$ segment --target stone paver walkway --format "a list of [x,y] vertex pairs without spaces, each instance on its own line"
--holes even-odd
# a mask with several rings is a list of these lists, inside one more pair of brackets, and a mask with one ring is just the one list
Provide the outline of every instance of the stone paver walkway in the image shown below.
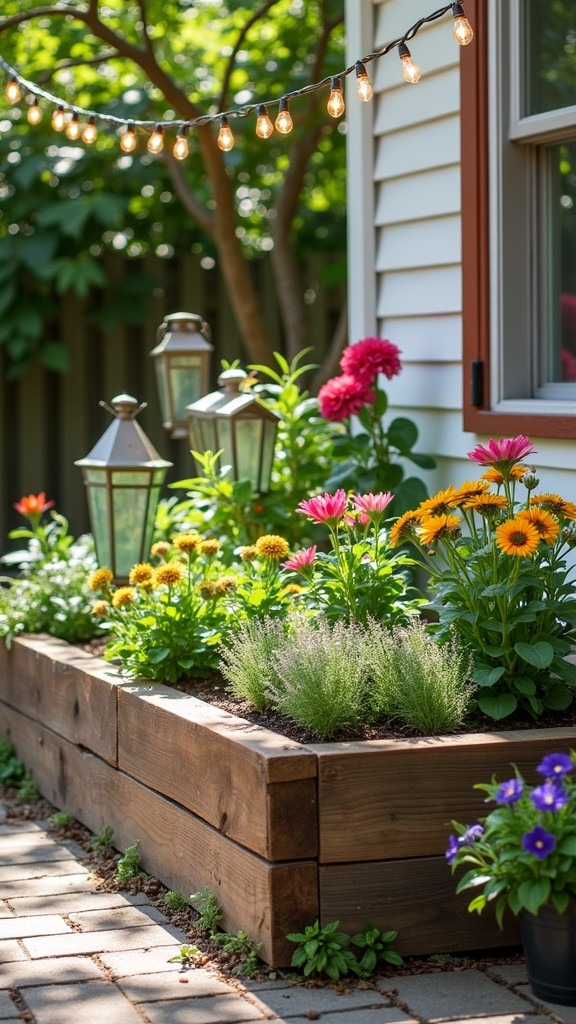
[[232,982],[201,966],[183,971],[180,964],[168,961],[187,940],[186,935],[167,923],[157,908],[147,905],[145,897],[97,892],[80,858],[85,854],[72,843],[56,843],[39,823],[14,823],[0,822],[0,1021],[39,1024],[165,1024],[233,1024],[269,1020],[281,1024],[304,1024],[315,1019],[327,1024],[463,1024],[576,1024],[576,1008],[540,1004],[531,994],[523,966],[501,966],[482,971],[475,969],[384,978],[371,989],[354,986],[344,995],[331,988],[316,989],[284,981]]

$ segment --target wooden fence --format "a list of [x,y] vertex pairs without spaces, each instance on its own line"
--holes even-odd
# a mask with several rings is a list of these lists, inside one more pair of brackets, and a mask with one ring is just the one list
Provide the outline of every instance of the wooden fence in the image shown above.
[[[149,405],[138,417],[142,427],[162,456],[175,464],[166,482],[191,477],[195,469],[186,441],[170,441],[161,424],[153,362],[149,355],[156,342],[156,330],[166,314],[183,310],[202,314],[211,326],[214,346],[211,387],[215,388],[222,358],[247,360],[218,271],[202,269],[198,259],[191,257],[178,261],[149,260],[142,269],[154,282],[146,322],[140,326],[118,325],[105,335],[86,315],[84,302],[68,294],[62,302],[59,327],[70,354],[70,372],[61,376],[35,365],[20,379],[7,381],[2,349],[0,355],[0,552],[15,546],[6,539],[8,530],[23,523],[12,506],[22,495],[43,491],[56,502],[56,508],[69,518],[73,535],[88,530],[87,508],[81,471],[73,462],[87,455],[110,421],[110,415],[99,407],[100,398],[109,402],[117,393],[128,392]],[[321,362],[345,300],[345,288],[318,287],[326,261],[323,257],[306,266],[304,287],[316,292],[316,299],[309,306],[309,335],[314,348],[313,361]],[[276,348],[282,351],[282,331],[269,259],[252,264],[264,315]],[[109,280],[117,280],[126,265],[119,256],[106,263]]]

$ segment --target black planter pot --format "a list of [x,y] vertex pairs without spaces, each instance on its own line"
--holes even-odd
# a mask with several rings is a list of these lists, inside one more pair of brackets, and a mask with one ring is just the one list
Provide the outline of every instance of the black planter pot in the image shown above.
[[571,903],[563,914],[559,914],[553,906],[542,906],[536,916],[522,910],[519,915],[519,922],[530,984],[534,995],[548,1002],[564,1005],[576,1006],[576,903]]

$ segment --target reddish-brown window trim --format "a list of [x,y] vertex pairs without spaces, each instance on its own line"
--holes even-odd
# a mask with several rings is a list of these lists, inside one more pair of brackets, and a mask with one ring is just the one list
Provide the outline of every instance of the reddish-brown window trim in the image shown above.
[[[461,124],[463,320],[463,424],[465,430],[485,434],[510,436],[522,433],[535,437],[576,438],[576,416],[500,413],[491,410],[490,395],[489,219],[488,168],[488,57],[486,0],[466,0],[466,11],[475,31],[475,42],[461,53]],[[483,395],[481,405],[473,405],[472,368],[475,361],[483,363]]]

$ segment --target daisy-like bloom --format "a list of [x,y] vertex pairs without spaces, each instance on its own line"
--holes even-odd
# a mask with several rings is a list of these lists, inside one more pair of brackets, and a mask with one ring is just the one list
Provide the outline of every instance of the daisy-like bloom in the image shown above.
[[255,545],[247,545],[249,546],[244,546],[239,549],[239,555],[242,560],[247,562],[251,562],[257,557],[258,553]]
[[88,578],[88,587],[94,592],[107,590],[108,587],[113,580],[113,572],[108,568],[101,567],[95,570]]
[[282,591],[282,596],[295,596],[299,595],[303,591],[303,587],[295,583],[290,583],[285,586]]
[[267,534],[258,538],[255,545],[258,557],[263,557],[275,560],[279,560],[287,555],[289,551],[289,544],[286,539],[278,535]]
[[525,519],[508,519],[496,528],[496,542],[501,551],[508,555],[519,557],[531,557],[537,549],[540,541],[540,536],[536,528]]
[[574,769],[574,763],[571,757],[562,753],[557,754],[553,753],[545,756],[536,770],[548,778],[561,778],[566,774]]
[[560,810],[568,801],[568,795],[561,785],[557,784],[555,780],[553,781],[547,781],[540,786],[535,788],[530,795],[531,801],[538,810],[553,812]]
[[482,515],[491,515],[507,507],[507,502],[505,496],[491,493],[478,494],[462,504],[464,509],[470,509]]
[[459,532],[461,521],[460,517],[445,514],[434,516],[430,516],[426,517],[421,521],[417,531],[422,545],[431,545],[437,542],[439,539],[453,535]]
[[288,560],[282,564],[283,568],[290,571],[300,572],[302,575],[311,576],[313,565],[317,549],[315,544],[307,548],[299,550],[290,556]]
[[452,500],[452,507],[457,507],[462,506],[466,502],[477,496],[487,492],[489,489],[489,483],[485,481],[467,481],[455,490]]
[[358,413],[362,406],[374,404],[375,398],[375,392],[366,384],[349,374],[346,374],[333,378],[321,387],[318,394],[318,399],[321,415],[327,420],[333,422],[340,422]]
[[544,859],[556,848],[556,840],[555,836],[545,830],[540,826],[536,826],[532,831],[524,834],[522,841],[523,849],[527,852],[534,855],[540,859]]
[[207,557],[214,557],[219,551],[221,547],[221,542],[215,538],[209,538],[200,542],[198,548],[200,553]]
[[328,526],[335,526],[344,514],[347,507],[347,497],[346,492],[342,489],[338,489],[333,496],[326,492],[323,495],[307,500],[300,501],[297,511],[305,514],[313,521],[320,523],[324,523]]
[[416,528],[419,521],[419,517],[416,510],[409,510],[402,515],[393,525],[390,531],[389,540],[390,546],[395,547],[406,540],[413,540],[416,536]]
[[238,585],[238,578],[231,574],[229,575],[224,575],[217,581],[218,593],[223,595],[235,591]]
[[219,590],[217,581],[204,580],[197,585],[197,590],[205,600],[214,600],[223,593]]
[[340,363],[344,374],[350,375],[365,384],[371,385],[379,373],[383,373],[389,380],[401,372],[401,363],[399,358],[400,352],[397,346],[387,340],[374,337],[368,337],[344,349]]
[[173,562],[168,564],[157,567],[154,571],[154,586],[166,585],[170,586],[180,581],[184,575],[184,568],[179,564]]
[[432,497],[421,502],[417,509],[415,510],[417,518],[421,519],[442,514],[447,514],[454,506],[454,498],[457,492],[453,485],[449,485],[449,487],[440,491]]
[[136,594],[133,588],[128,586],[119,587],[115,592],[112,598],[112,603],[115,609],[121,608],[127,606],[135,600]]
[[163,558],[170,550],[171,546],[168,542],[164,541],[158,541],[152,545],[151,550],[151,556],[154,557]]
[[370,492],[362,495],[356,494],[352,497],[356,508],[354,509],[361,513],[365,513],[370,518],[377,518],[383,512],[393,499],[394,496],[392,492],[381,492],[374,494]]
[[513,465],[528,455],[536,452],[529,438],[523,434],[513,438],[490,439],[487,447],[478,444],[472,451],[467,453],[469,458],[482,465],[496,467],[508,480],[510,470]]
[[152,584],[154,575],[154,568],[148,563],[141,563],[134,566],[130,571],[129,576],[129,580],[131,584],[144,586]]
[[544,493],[540,495],[533,495],[530,499],[531,506],[537,506],[555,515],[563,517],[570,520],[576,520],[576,504],[565,500],[557,494]]
[[496,803],[501,804],[511,804],[520,799],[523,791],[523,785],[520,779],[513,778],[501,784],[500,785],[496,795]]
[[33,525],[37,525],[43,513],[55,505],[55,500],[47,501],[45,492],[41,492],[37,495],[31,494],[27,496],[23,496],[19,501],[14,503],[15,510],[30,521]]
[[103,600],[100,600],[95,602],[92,606],[92,614],[97,617],[101,617],[104,618],[108,616],[110,611],[110,607],[107,601]]
[[531,523],[537,530],[541,539],[552,546],[555,542],[559,532],[560,526],[558,522],[550,513],[536,506],[529,509],[522,510],[517,513],[517,518],[525,520]]
[[[498,469],[491,467],[482,475],[481,479],[495,484],[500,485],[504,482],[504,478],[502,474]],[[518,464],[518,465],[511,465],[508,475],[508,479],[515,480],[521,480],[527,471],[527,467]]]
[[187,553],[196,551],[202,541],[202,538],[200,534],[196,532],[184,532],[172,538],[172,545],[179,551]]

